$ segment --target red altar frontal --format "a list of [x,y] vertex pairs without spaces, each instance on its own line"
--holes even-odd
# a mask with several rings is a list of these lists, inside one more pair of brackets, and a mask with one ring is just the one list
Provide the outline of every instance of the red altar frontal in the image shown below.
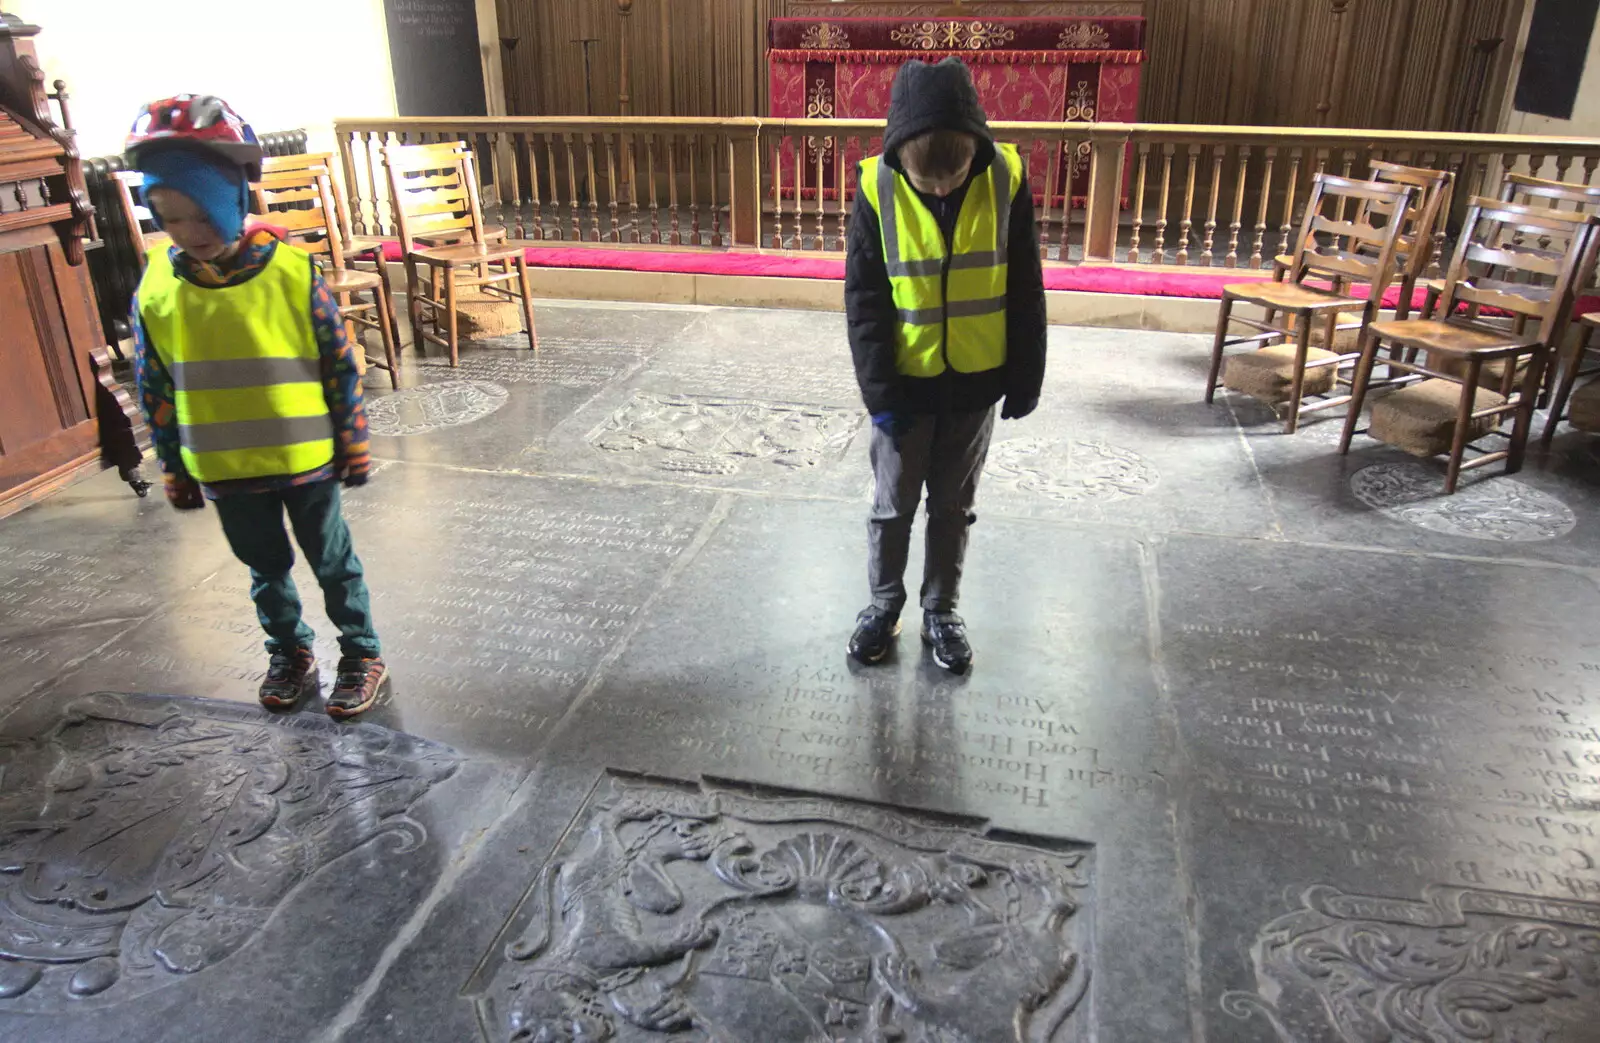
[[[892,82],[900,65],[913,58],[934,62],[953,55],[968,63],[989,118],[993,121],[1136,122],[1145,27],[1143,18],[1123,17],[1092,19],[1030,18],[958,19],[772,19],[769,26],[770,105],[773,118],[881,119],[887,112]],[[879,142],[849,142],[842,157],[833,155],[830,141],[810,138],[803,161],[789,146],[783,157],[785,171],[802,170],[803,195],[814,198],[820,164],[824,198],[836,198],[841,157],[845,184],[853,195],[855,164]],[[1075,197],[1085,196],[1088,188],[1088,144],[1068,143],[1055,160],[1059,165],[1055,179],[1046,178],[1052,157],[1037,149],[1029,157],[1030,183],[1041,197],[1047,183],[1070,188]]]

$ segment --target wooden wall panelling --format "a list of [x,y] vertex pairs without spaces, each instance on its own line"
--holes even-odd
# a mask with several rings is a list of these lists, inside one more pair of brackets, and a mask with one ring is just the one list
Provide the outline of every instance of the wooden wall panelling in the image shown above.
[[[927,16],[956,13],[966,16],[1092,16],[1143,11],[1148,23],[1142,118],[1148,122],[1312,126],[1337,43],[1331,0],[1009,0],[969,0],[963,5],[870,0],[634,0],[632,17],[622,19],[613,0],[499,0],[502,34],[520,41],[508,60],[511,101],[520,114],[583,114],[583,47],[572,41],[582,30],[600,39],[591,49],[594,114],[617,115],[621,32],[629,32],[632,110],[635,115],[717,116],[764,115],[767,110],[766,24],[771,17]],[[1501,97],[1525,0],[1350,0],[1341,19],[1350,39],[1345,74],[1331,92],[1330,125],[1407,129],[1451,129],[1471,66],[1469,55],[1478,39],[1507,35],[1489,73],[1486,96]],[[1479,125],[1492,127],[1498,114],[1492,102]]]

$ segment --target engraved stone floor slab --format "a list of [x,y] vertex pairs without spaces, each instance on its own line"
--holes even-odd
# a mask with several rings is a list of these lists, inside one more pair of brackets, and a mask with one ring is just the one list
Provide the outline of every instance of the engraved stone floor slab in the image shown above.
[[[408,664],[394,676],[372,719],[477,751],[528,754],[536,750],[600,661],[623,643],[652,591],[692,544],[714,505],[710,494],[671,488],[622,489],[569,480],[452,472],[425,467],[392,466],[361,489],[345,492],[345,510],[364,566],[387,659]],[[178,591],[158,613],[96,654],[66,679],[77,690],[132,687],[252,701],[266,665],[261,636],[248,608],[249,572],[228,558],[217,574],[202,584]],[[318,642],[325,691],[338,656],[337,633],[318,606],[316,581],[301,565],[296,574]],[[200,517],[188,540],[227,553],[214,519]]]
[[1076,1040],[1089,1039],[1087,1000],[1093,968],[1093,847],[1032,837],[991,838],[972,827],[861,804],[606,777],[587,801],[469,985],[491,1041],[534,1038],[577,1026],[588,1038],[638,1041],[690,1037],[801,1043],[818,1038],[845,1041],[897,1038]]
[[[1336,453],[1344,416],[1338,409],[1288,437],[1259,404],[1234,396],[1229,403],[1245,424],[1251,452],[1283,526],[1305,540],[1489,557],[1532,559],[1592,568],[1600,558],[1600,458],[1592,454],[1593,436],[1563,433],[1551,455],[1532,450],[1522,472],[1506,477],[1500,463],[1464,473],[1461,490],[1453,497],[1443,496],[1445,459],[1420,460],[1357,434],[1348,457]],[[1503,438],[1485,444],[1504,446]]]
[[[1198,775],[1181,800],[1202,914],[1200,924],[1210,1038],[1247,1040],[1396,1038],[1583,1040],[1593,1028],[1600,942],[1600,750],[1591,620],[1600,604],[1593,578],[1558,570],[1174,539],[1159,555],[1163,646],[1183,745]],[[1338,576],[1335,582],[1303,583],[1309,575]]]
[[373,426],[375,452],[396,459],[490,469],[562,471],[544,460],[545,440],[554,426],[607,386],[625,380],[659,352],[672,351],[705,316],[704,309],[585,305],[539,307],[540,351],[529,351],[525,337],[517,335],[464,344],[459,368],[438,354],[422,357],[409,349],[403,354],[402,392],[391,406],[386,376],[367,379],[376,416]]
[[[1593,1043],[1600,1014],[1600,665],[1592,622],[1600,605],[1599,440],[1567,435],[1510,482],[1485,473],[1445,503],[1426,494],[1431,463],[1373,447],[1339,460],[1334,423],[1287,437],[1242,399],[1202,403],[1208,338],[1057,328],[1040,412],[1000,427],[980,493],[962,605],[978,655],[971,675],[953,679],[928,662],[909,611],[897,653],[876,669],[852,668],[843,649],[865,592],[866,429],[839,315],[579,305],[540,307],[540,356],[508,339],[468,347],[459,370],[407,354],[404,396],[374,393],[375,415],[412,433],[378,436],[375,479],[345,499],[392,669],[391,687],[364,725],[335,728],[315,706],[271,718],[252,705],[264,660],[246,586],[210,511],[182,516],[102,475],[0,523],[0,1038],[7,1043],[633,1041],[637,1043],[1066,1043]],[[337,649],[308,571],[296,567],[327,683]]]
[[[0,742],[0,1038],[45,1040],[219,1038],[219,1012],[253,1039],[307,1039],[330,1017],[448,863],[450,853],[480,821],[476,803],[509,794],[505,775],[485,762],[470,764],[448,747],[369,725],[341,728],[326,719],[280,718],[230,703],[99,693],[13,715]],[[280,973],[321,948],[315,974]]]

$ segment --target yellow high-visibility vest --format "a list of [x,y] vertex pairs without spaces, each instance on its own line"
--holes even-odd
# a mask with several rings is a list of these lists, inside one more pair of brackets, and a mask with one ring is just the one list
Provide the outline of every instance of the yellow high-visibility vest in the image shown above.
[[266,267],[250,280],[232,287],[201,288],[178,277],[165,247],[153,251],[138,291],[141,318],[154,348],[173,378],[183,460],[192,477],[206,483],[308,472],[331,462],[334,453],[333,426],[324,394],[318,347],[311,316],[312,262],[305,252],[280,243]]
[[866,193],[879,221],[884,255],[899,319],[897,339],[897,369],[902,375],[933,378],[949,367],[962,374],[996,369],[1006,362],[1006,306],[1008,239],[1011,205],[1025,178],[1017,146],[997,143],[995,161],[969,185],[958,216],[951,245],[948,249],[936,218],[920,200],[906,177],[875,156],[864,159],[859,168],[859,190]]

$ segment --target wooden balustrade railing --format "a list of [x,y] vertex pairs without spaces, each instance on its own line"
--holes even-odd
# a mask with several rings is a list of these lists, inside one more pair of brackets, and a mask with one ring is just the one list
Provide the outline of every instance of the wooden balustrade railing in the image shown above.
[[[342,120],[335,124],[358,234],[394,233],[380,151],[385,144],[464,140],[479,152],[486,218],[525,241],[709,249],[754,248],[791,251],[842,251],[856,188],[856,163],[881,145],[882,121],[550,117]],[[1125,124],[995,123],[996,138],[1017,144],[1026,163],[1039,217],[1042,255],[1049,261],[1270,269],[1274,255],[1287,252],[1316,171],[1363,177],[1370,159],[1455,171],[1457,210],[1473,195],[1493,193],[1502,175],[1513,171],[1591,184],[1600,165],[1600,139],[1288,128]],[[1444,230],[1434,245],[1437,257],[1449,248]]]

